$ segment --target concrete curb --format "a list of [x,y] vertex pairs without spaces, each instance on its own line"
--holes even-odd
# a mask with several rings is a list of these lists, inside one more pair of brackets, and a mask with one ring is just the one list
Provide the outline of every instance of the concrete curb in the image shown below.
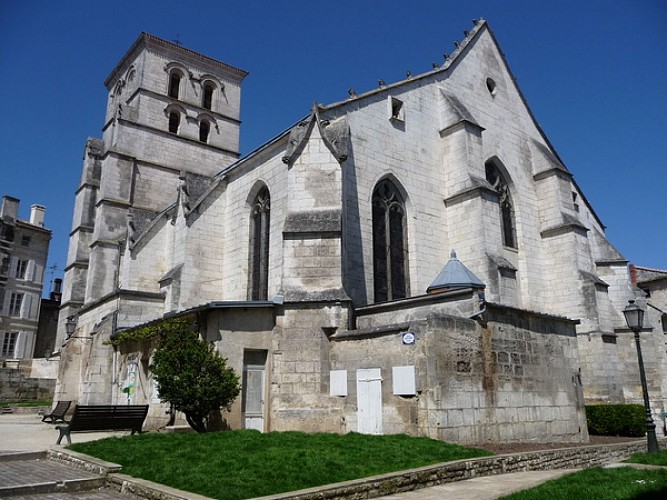
[[212,500],[211,498],[169,487],[158,483],[136,478],[120,473],[113,473],[107,477],[106,487],[120,493],[133,495],[140,498],[166,500]]
[[46,453],[47,459],[74,468],[100,475],[105,477],[112,473],[119,472],[123,469],[121,465],[101,460],[94,457],[66,449],[49,449]]
[[0,462],[20,461],[45,459],[47,455],[46,451],[38,451],[32,452],[19,451],[15,452],[4,452],[0,453]]
[[101,476],[97,478],[75,479],[60,481],[50,481],[16,486],[4,487],[0,487],[0,498],[15,496],[22,496],[51,493],[67,493],[94,490],[105,486],[106,478]]
[[449,462],[350,481],[327,485],[320,487],[262,497],[261,500],[306,500],[375,498],[418,489],[480,477],[516,472],[564,469],[580,469],[625,459],[632,454],[645,451],[646,441],[636,442],[566,448],[517,453]]

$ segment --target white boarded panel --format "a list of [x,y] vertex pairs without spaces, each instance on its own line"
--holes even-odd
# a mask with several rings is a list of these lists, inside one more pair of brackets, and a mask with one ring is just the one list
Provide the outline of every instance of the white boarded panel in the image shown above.
[[416,389],[415,370],[414,366],[396,366],[392,368],[393,393],[396,395],[413,396],[416,394]]
[[348,396],[347,379],[347,370],[331,370],[330,373],[330,396]]

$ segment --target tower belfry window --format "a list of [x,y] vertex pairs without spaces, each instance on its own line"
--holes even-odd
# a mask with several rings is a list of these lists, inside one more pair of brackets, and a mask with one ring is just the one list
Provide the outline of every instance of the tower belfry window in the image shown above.
[[268,294],[269,241],[270,223],[270,196],[268,188],[263,187],[258,194],[253,203],[251,208],[250,227],[250,240],[249,244],[250,250],[248,300],[267,300]]
[[405,226],[405,209],[403,200],[395,185],[389,179],[379,182],[373,193],[372,204],[373,236],[373,256],[374,298],[375,302],[400,299],[407,297],[407,246]]
[[199,136],[199,140],[202,142],[208,142],[208,139],[210,131],[210,123],[206,120],[202,120],[200,123]]
[[504,177],[498,168],[493,162],[490,161],[485,164],[486,180],[491,184],[498,194],[499,198],[500,216],[502,238],[504,247],[517,248],[516,228],[515,223],[514,210],[508,184]]
[[177,112],[173,111],[169,113],[169,132],[174,133],[178,133],[178,131],[180,123],[180,114]]
[[202,107],[211,111],[212,107],[214,88],[213,84],[207,81],[204,85],[202,99]]
[[169,83],[168,96],[172,98],[178,99],[179,97],[181,76],[182,76],[180,72],[175,70],[170,73],[169,78]]

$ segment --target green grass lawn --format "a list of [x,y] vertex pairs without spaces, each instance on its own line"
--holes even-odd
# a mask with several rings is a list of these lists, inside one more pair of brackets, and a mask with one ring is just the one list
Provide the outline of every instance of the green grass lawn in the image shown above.
[[667,469],[661,470],[640,470],[629,467],[607,468],[594,467],[561,477],[547,482],[537,487],[504,497],[503,500],[617,500],[667,500]]
[[2,402],[0,405],[1,406],[28,407],[42,407],[40,406],[49,407],[53,406],[51,401],[31,401],[29,402]]
[[652,454],[642,453],[633,455],[625,462],[653,465],[663,466],[667,466],[667,450],[660,450],[657,454]]
[[74,444],[70,449],[122,465],[124,473],[180,489],[219,499],[242,499],[285,492],[442,462],[491,455],[488,451],[466,448],[429,439],[397,435],[374,436],[352,433],[343,435],[319,433],[283,432],[260,433],[256,431],[246,430],[203,434],[185,433],[153,433]]

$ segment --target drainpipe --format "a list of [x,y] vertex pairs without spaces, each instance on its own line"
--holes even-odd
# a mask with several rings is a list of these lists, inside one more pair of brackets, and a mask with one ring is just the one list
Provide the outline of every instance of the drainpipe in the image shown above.
[[481,318],[484,313],[485,313],[487,309],[486,306],[485,295],[484,290],[478,290],[478,295],[479,303],[481,308],[479,311],[468,316],[467,319],[474,319]]

